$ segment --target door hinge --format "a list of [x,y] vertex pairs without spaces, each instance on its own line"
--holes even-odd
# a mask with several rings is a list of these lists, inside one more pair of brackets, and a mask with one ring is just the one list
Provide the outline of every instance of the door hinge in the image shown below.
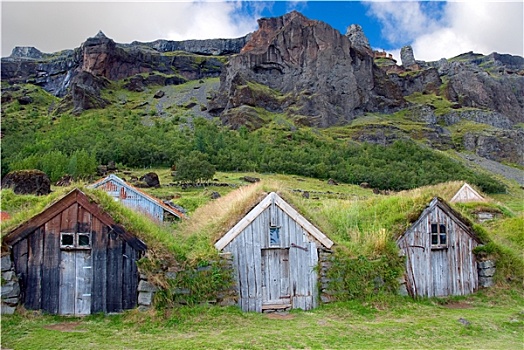
[[302,247],[295,244],[296,243],[291,243],[291,247],[297,248],[305,251],[308,251],[308,247]]

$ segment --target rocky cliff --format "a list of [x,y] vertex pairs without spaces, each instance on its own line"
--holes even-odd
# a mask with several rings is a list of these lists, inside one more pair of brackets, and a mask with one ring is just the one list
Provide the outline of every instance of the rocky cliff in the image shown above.
[[[140,91],[146,84],[164,85],[179,84],[189,80],[218,76],[224,63],[223,55],[239,52],[247,38],[230,39],[194,40],[180,42],[161,40],[150,43],[117,44],[100,32],[96,36],[89,38],[78,48],[52,54],[45,54],[32,47],[16,47],[10,56],[2,59],[1,80],[13,84],[28,83],[40,86],[53,95],[64,98],[60,111],[72,108],[76,114],[86,109],[103,107],[110,102],[99,99],[101,87],[108,84],[102,84],[101,79],[115,81],[130,78],[129,88],[134,91]],[[144,78],[143,74],[156,73],[155,79]]]
[[221,86],[216,96],[210,103],[210,112],[223,115],[227,119],[235,109],[245,105],[253,107],[261,107],[273,112],[286,113],[292,117],[298,117],[305,124],[326,127],[338,124],[346,124],[354,118],[367,112],[380,112],[385,113],[397,110],[405,105],[400,89],[388,79],[385,73],[373,65],[373,57],[367,49],[352,45],[349,39],[325,23],[308,19],[296,11],[277,18],[264,18],[259,20],[259,29],[254,33],[238,55],[231,57],[221,76]]
[[[201,89],[195,85],[186,98],[167,96],[158,100],[157,112],[161,113],[170,103],[198,109],[197,116],[219,116],[224,124],[234,128],[244,125],[251,129],[260,128],[269,121],[265,116],[278,114],[298,125],[325,127],[347,124],[354,140],[361,142],[391,143],[400,138],[414,138],[436,148],[471,152],[486,158],[524,165],[522,137],[522,124],[524,120],[524,57],[493,53],[487,56],[469,52],[456,57],[432,62],[415,60],[416,53],[408,46],[401,49],[402,66],[385,52],[374,52],[360,26],[355,24],[348,27],[347,33],[343,35],[325,23],[308,19],[296,11],[280,17],[260,19],[258,31],[241,38],[226,39],[174,41],[162,40],[146,43],[118,44],[100,32],[76,49],[47,54],[30,47],[15,47],[10,57],[2,58],[2,91],[2,102],[17,101],[21,106],[32,103],[31,96],[24,95],[17,84],[34,84],[62,99],[52,107],[59,112],[71,111],[78,114],[87,109],[102,108],[113,102],[104,92],[115,81],[124,81],[119,86],[134,92],[146,92],[163,86],[183,84],[188,81],[220,76],[220,85],[214,82]],[[379,122],[353,127],[353,121],[362,115],[382,116]],[[199,89],[198,104],[195,104],[195,89]]]

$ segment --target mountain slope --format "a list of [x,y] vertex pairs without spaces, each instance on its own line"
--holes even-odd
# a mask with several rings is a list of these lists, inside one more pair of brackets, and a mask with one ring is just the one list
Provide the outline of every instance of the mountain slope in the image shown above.
[[[117,161],[130,166],[170,166],[184,153],[196,149],[216,160],[248,170],[261,166],[259,160],[236,160],[219,149],[205,147],[193,121],[196,116],[211,120],[215,115],[225,125],[252,142],[263,142],[264,147],[274,147],[265,138],[276,137],[291,140],[302,127],[312,127],[313,133],[296,146],[307,150],[325,142],[324,135],[343,147],[370,143],[383,146],[414,140],[417,144],[451,153],[458,152],[508,164],[518,173],[524,164],[524,61],[522,57],[494,53],[487,56],[469,53],[436,62],[416,61],[410,47],[402,49],[403,66],[383,52],[373,52],[359,25],[351,25],[344,36],[323,22],[309,20],[295,11],[278,18],[260,19],[260,30],[243,38],[177,42],[161,40],[150,43],[117,44],[100,32],[76,49],[46,55],[33,48],[16,48],[10,57],[2,58],[2,172],[21,165],[31,157],[42,158],[44,152],[60,152],[66,157],[83,148],[91,150],[99,163]],[[328,176],[329,172],[317,163],[318,176]],[[266,153],[260,144],[247,151]],[[245,134],[245,129],[260,132],[251,138]],[[227,132],[219,131],[215,137],[226,137]],[[269,172],[279,167],[262,165]]]

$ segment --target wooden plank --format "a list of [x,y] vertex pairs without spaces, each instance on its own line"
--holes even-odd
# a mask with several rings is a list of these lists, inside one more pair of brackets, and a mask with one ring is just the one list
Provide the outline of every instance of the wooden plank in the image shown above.
[[60,270],[60,281],[59,304],[59,314],[64,315],[74,315],[75,311],[75,301],[76,275],[76,268],[75,251],[62,251],[61,255]]
[[248,273],[246,254],[245,241],[244,243],[245,234],[243,233],[236,237],[235,243],[237,246],[237,251],[239,263],[238,267],[239,269],[239,278],[240,296],[242,308],[243,311],[249,311],[249,307],[248,300],[249,298]]
[[75,189],[69,193],[64,197],[28,220],[18,226],[6,235],[3,240],[7,245],[13,245],[17,242],[25,238],[30,234],[32,234],[35,230],[60,213],[76,201],[76,197],[79,190]]
[[81,191],[77,198],[77,201],[80,206],[84,208],[100,221],[108,226],[116,225],[114,221],[108,214],[103,211],[103,209],[96,204],[91,202],[91,200],[83,193]]
[[317,288],[318,278],[317,268],[318,264],[318,251],[315,242],[310,242],[309,246],[310,258],[310,278],[309,289],[310,297],[308,300],[308,305],[306,305],[306,311],[317,307],[318,293],[318,286]]
[[20,241],[15,245],[13,247],[13,260],[15,268],[16,273],[19,278],[19,280],[21,291],[21,301],[25,303],[26,291],[27,287],[28,267],[28,238]]
[[62,232],[68,232],[73,233],[77,232],[78,214],[78,205],[77,203],[73,203],[62,212],[61,219],[61,228],[60,228]]
[[109,236],[107,256],[107,267],[106,265],[107,273],[107,312],[118,312],[122,311],[122,284],[123,244],[122,240],[117,236],[111,233]]
[[61,216],[59,214],[45,224],[43,261],[42,270],[42,309],[46,312],[52,314],[57,314],[59,305],[60,277],[60,259],[61,255],[60,244],[60,232]]
[[270,205],[272,200],[270,195],[268,195],[243,218],[230,230],[221,238],[215,243],[215,249],[221,250],[228,244],[236,237],[243,232],[244,229],[253,221]]
[[43,248],[43,240],[44,228],[38,228],[35,232],[28,237],[28,272],[26,290],[26,300],[25,305],[27,309],[37,310],[41,308],[41,294],[42,288],[41,284],[42,276]]
[[138,272],[136,264],[136,251],[132,247],[127,244],[122,245],[124,249],[123,260],[123,274],[122,305],[123,309],[130,309],[135,307],[137,303],[137,294],[138,276]]
[[280,304],[266,304],[262,305],[262,310],[277,310],[289,308],[291,307],[291,303],[284,303]]
[[[262,310],[262,275],[261,268],[262,262],[261,251],[264,239],[264,235],[268,235],[268,232],[264,213],[267,211],[265,211],[257,218],[258,226],[254,226],[252,231],[253,237],[253,267],[252,272],[254,275],[256,284],[255,307],[254,312],[261,312]],[[254,227],[258,227],[255,231]],[[265,227],[265,230],[261,229]]]
[[300,214],[292,207],[280,197],[274,193],[275,198],[274,199],[276,204],[289,216],[320,242],[327,248],[332,248],[333,242],[324,234],[312,224],[304,217]]
[[77,232],[88,233],[92,232],[92,215],[86,208],[79,206],[78,211],[77,228]]
[[77,250],[73,252],[75,257],[75,315],[87,315],[91,313],[91,303],[92,275],[91,252],[90,250]]
[[98,219],[94,218],[92,222],[92,230],[91,234],[92,244],[92,254],[93,278],[91,295],[92,293],[92,313],[103,312],[107,312],[107,256],[108,234],[109,228],[99,221]]

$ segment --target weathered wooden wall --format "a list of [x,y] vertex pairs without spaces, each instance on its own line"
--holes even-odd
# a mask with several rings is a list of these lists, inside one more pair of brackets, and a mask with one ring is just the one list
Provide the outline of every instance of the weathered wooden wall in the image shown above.
[[164,210],[159,204],[149,199],[142,194],[130,187],[127,187],[115,181],[110,180],[97,187],[104,190],[104,191],[127,207],[144,214],[157,221],[163,221],[164,217]]
[[[465,295],[474,292],[478,287],[477,263],[473,251],[478,244],[453,215],[448,213],[438,206],[434,207],[424,215],[398,240],[398,245],[406,257],[406,266],[407,286],[410,293],[415,296],[434,297],[453,295]],[[444,223],[447,228],[447,247],[441,248],[432,248],[431,239],[431,223]]]
[[[307,234],[301,226],[281,209],[273,203],[258,216],[236,237],[223,250],[232,254],[240,307],[245,311],[253,311],[260,312],[264,309],[284,308],[288,307],[308,310],[317,306],[318,291],[317,284],[317,271],[318,257],[317,242]],[[270,245],[270,223],[280,227],[280,245]]]
[[468,184],[464,184],[459,190],[453,197],[453,198],[449,201],[453,203],[456,202],[463,202],[461,203],[470,202],[475,202],[473,201],[481,202],[485,200],[485,199],[470,186]]
[[[115,233],[110,233],[111,229],[77,203],[74,203],[39,227],[34,227],[31,233],[12,246],[12,253],[16,272],[20,277],[25,308],[36,310],[40,309],[52,314],[86,314],[98,312],[115,312],[135,307],[137,302],[138,273],[136,263],[140,256],[140,252],[135,250],[124,240]],[[60,248],[60,232],[91,232],[91,249],[74,249],[68,250]]]

